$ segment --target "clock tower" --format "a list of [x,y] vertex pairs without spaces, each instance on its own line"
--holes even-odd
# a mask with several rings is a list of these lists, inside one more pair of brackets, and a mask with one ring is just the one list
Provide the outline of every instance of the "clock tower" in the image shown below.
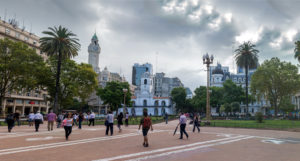
[[99,63],[99,57],[101,50],[101,49],[98,42],[98,38],[96,34],[97,33],[95,33],[92,38],[91,41],[90,45],[88,47],[89,58],[88,59],[88,64],[92,65],[93,68],[96,73],[99,73],[100,72]]

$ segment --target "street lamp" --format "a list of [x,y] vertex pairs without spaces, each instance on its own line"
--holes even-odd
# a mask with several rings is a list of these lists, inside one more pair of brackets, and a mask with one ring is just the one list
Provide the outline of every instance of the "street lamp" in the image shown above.
[[129,90],[124,88],[123,90],[124,96],[124,102],[123,113],[124,115],[127,110],[125,110],[125,106],[126,108],[125,103],[126,94],[128,91]]
[[210,75],[209,68],[210,64],[214,63],[213,62],[213,58],[214,59],[213,55],[209,56],[208,53],[204,55],[203,56],[203,64],[206,64],[207,66],[207,96],[206,111],[206,116],[207,120],[210,120],[211,119],[210,104],[210,99],[209,95],[210,97],[209,90],[209,82],[210,84],[209,80],[210,82],[209,77],[209,73]]

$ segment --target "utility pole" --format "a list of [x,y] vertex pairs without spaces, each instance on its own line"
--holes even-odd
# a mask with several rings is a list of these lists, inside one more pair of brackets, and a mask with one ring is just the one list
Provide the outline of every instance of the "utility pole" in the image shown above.
[[209,71],[210,64],[214,63],[213,62],[213,60],[214,58],[212,54],[209,58],[208,52],[207,54],[203,55],[203,64],[206,64],[207,68],[207,92],[206,90],[207,94],[206,110],[206,118],[208,121],[211,120],[210,102],[210,91],[209,93],[210,89],[209,91],[210,81],[209,77],[210,73],[210,69]]

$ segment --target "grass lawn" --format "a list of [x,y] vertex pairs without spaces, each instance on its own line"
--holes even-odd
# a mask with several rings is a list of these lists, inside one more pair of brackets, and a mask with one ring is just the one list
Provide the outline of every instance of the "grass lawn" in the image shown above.
[[[264,120],[263,123],[258,123],[254,120],[212,120],[210,126],[217,127],[228,127],[247,128],[266,129],[279,129],[283,130],[294,129],[300,129],[300,121],[288,120]],[[204,123],[201,124],[204,125]]]

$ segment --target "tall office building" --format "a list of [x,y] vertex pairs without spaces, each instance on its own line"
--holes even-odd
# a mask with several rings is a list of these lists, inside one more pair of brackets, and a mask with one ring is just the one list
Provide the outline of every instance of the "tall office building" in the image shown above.
[[144,72],[149,72],[151,76],[153,73],[152,64],[147,63],[145,64],[139,65],[141,64],[135,63],[133,67],[132,74],[132,84],[136,86],[139,86],[141,81],[141,78],[142,74],[146,73]]
[[178,77],[171,78],[167,77],[165,77],[165,73],[156,73],[154,79],[154,95],[158,97],[170,97],[173,89],[179,87],[184,87],[183,83],[181,81]]

